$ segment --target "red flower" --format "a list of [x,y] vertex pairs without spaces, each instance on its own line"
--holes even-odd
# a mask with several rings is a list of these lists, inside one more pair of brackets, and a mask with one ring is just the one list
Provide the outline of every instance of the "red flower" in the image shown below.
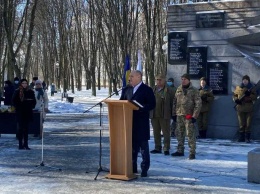
[[188,120],[192,119],[192,115],[188,114],[186,116],[187,121]]

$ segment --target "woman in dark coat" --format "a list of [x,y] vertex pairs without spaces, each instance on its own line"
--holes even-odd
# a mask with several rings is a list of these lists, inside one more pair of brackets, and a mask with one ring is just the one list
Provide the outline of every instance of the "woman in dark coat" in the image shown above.
[[11,105],[12,99],[13,94],[15,90],[13,85],[11,81],[10,80],[6,80],[5,83],[4,90],[4,94],[5,98],[4,101],[4,105]]
[[28,132],[29,122],[32,120],[33,116],[33,111],[32,111],[36,104],[36,100],[35,98],[34,91],[28,88],[28,81],[25,79],[21,79],[19,88],[14,92],[13,98],[12,100],[16,110],[18,126],[18,131],[19,149],[23,149],[30,150],[28,146]]

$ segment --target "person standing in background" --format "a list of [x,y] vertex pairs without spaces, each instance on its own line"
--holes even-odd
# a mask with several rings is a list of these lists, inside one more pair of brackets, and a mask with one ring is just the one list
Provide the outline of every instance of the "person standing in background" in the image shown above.
[[29,88],[33,90],[35,86],[35,81],[38,80],[38,77],[33,77],[33,79],[29,86]]
[[54,83],[52,83],[51,88],[51,96],[54,96],[55,91],[55,87]]
[[[48,111],[48,104],[49,102],[47,93],[45,92],[43,88],[42,83],[40,80],[37,80],[35,83],[35,87],[34,92],[36,100],[36,104],[33,110],[38,111],[42,114],[42,121],[44,122],[46,118],[46,114]],[[34,137],[38,137],[39,134],[34,134]],[[40,132],[40,137],[42,137],[42,132]]]
[[189,74],[183,74],[181,77],[181,85],[177,88],[173,105],[173,119],[177,121],[176,137],[178,142],[177,151],[171,154],[174,157],[184,156],[185,131],[187,133],[188,139],[188,143],[190,150],[189,159],[191,160],[195,159],[196,151],[196,132],[195,123],[197,118],[198,118],[202,103],[201,100],[198,89],[192,86],[192,83],[190,82],[190,78]]
[[214,96],[211,88],[207,85],[205,76],[200,79],[200,86],[199,91],[202,102],[202,105],[199,116],[197,121],[198,121],[199,134],[199,138],[206,138],[207,131],[208,125],[208,116],[210,109],[212,101],[213,103],[214,97]]
[[245,142],[250,143],[251,131],[251,124],[253,113],[253,102],[257,99],[257,95],[252,83],[250,81],[250,76],[246,75],[242,77],[242,82],[240,86],[236,86],[236,88],[233,94],[233,101],[237,104],[236,107],[239,125],[239,137],[238,142]]
[[14,90],[18,89],[20,85],[20,79],[17,77],[14,78],[14,84],[13,82],[14,88]]
[[10,105],[8,106],[12,105],[12,97],[15,90],[13,85],[11,81],[9,80],[7,80],[3,83],[5,83],[4,90],[4,98],[5,96],[4,101],[4,105]]
[[164,75],[160,74],[156,76],[156,85],[153,89],[156,100],[156,107],[150,113],[150,117],[153,128],[154,139],[155,145],[155,149],[149,152],[153,154],[162,153],[161,131],[162,131],[163,137],[163,147],[164,155],[169,155],[170,145],[170,123],[172,116],[172,111],[174,94],[174,90],[166,84],[166,78]]
[[131,72],[130,77],[130,83],[133,87],[127,87],[120,97],[120,100],[135,100],[143,106],[138,109],[133,111],[133,116],[132,139],[132,153],[133,173],[137,173],[137,160],[138,152],[141,151],[142,160],[141,165],[142,172],[141,173],[141,177],[147,177],[147,173],[149,169],[150,165],[150,161],[149,146],[148,140],[150,139],[150,128],[149,113],[155,106],[155,97],[151,88],[142,82],[142,73],[137,70]]
[[[173,78],[169,78],[167,82],[167,85],[172,88],[174,92],[174,97],[177,89],[174,84],[174,79]],[[171,137],[175,137],[176,123],[176,122],[172,120],[170,127],[171,131]]]
[[36,100],[35,98],[34,91],[29,88],[28,85],[28,81],[25,79],[21,79],[19,88],[15,91],[12,100],[13,104],[15,107],[18,125],[19,127],[18,131],[19,149],[23,149],[30,150],[29,146],[28,145],[28,131],[29,123],[33,118],[33,111],[32,111],[36,104]]

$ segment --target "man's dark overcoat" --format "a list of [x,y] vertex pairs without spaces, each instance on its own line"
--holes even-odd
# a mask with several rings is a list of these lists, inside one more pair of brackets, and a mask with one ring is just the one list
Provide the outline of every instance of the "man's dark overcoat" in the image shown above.
[[139,108],[139,110],[134,110],[133,113],[133,123],[132,130],[133,138],[133,142],[139,142],[150,139],[150,127],[149,116],[149,112],[155,108],[155,103],[156,103],[154,94],[152,88],[151,88],[143,83],[142,83],[134,94],[132,94],[133,91],[133,87],[127,86],[124,90],[123,88],[122,94],[120,100],[131,100],[129,101],[135,100],[143,106],[143,108]]

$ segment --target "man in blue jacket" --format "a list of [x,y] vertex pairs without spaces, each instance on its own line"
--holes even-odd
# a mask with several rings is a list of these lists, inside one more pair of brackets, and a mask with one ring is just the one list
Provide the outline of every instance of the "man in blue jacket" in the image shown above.
[[151,88],[142,82],[142,73],[137,70],[131,72],[130,77],[130,85],[133,87],[127,87],[121,95],[120,100],[135,100],[143,106],[143,107],[133,111],[133,117],[132,140],[132,152],[133,172],[137,174],[137,159],[138,153],[141,149],[142,160],[141,165],[141,177],[147,177],[147,172],[150,166],[150,157],[148,140],[150,139],[150,131],[149,112],[155,108],[155,97]]

